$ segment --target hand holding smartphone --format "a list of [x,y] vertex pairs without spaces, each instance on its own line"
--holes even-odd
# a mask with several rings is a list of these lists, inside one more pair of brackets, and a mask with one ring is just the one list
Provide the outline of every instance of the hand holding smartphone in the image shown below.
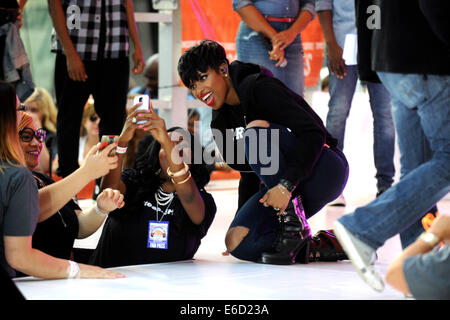
[[[137,110],[148,111],[149,109],[149,96],[147,95],[139,95],[134,98],[133,105],[135,105],[139,103],[141,103],[143,104],[136,109]],[[141,124],[145,123],[145,121],[138,121],[137,124]]]
[[[119,139],[119,136],[113,135],[103,135],[101,138],[101,143],[99,147],[99,152],[101,151],[109,145],[112,144],[117,144]],[[115,148],[107,155],[110,156],[115,156],[116,154],[116,150]]]

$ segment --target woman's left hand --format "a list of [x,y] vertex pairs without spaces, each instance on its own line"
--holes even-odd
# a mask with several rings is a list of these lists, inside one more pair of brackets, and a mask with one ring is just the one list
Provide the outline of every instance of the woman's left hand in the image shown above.
[[279,216],[283,214],[288,204],[291,197],[290,193],[285,192],[284,194],[277,185],[266,192],[266,193],[259,201],[266,207],[272,206],[277,212],[278,217]]
[[150,120],[144,125],[144,129],[149,131],[155,140],[156,140],[163,146],[166,142],[170,141],[169,135],[168,135],[164,119],[160,118],[158,114],[156,113],[151,104],[150,104],[149,108],[149,112],[150,112],[152,116]]
[[111,188],[106,188],[99,194],[96,200],[97,201],[97,205],[100,211],[104,212],[108,212],[108,213],[116,209],[121,208],[126,204],[123,202],[124,196],[119,192],[121,191],[110,189]]

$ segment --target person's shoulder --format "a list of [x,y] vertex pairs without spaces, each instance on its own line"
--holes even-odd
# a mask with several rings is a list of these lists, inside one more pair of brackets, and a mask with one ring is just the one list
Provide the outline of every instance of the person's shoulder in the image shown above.
[[26,188],[37,188],[36,184],[30,170],[23,166],[0,163],[2,167],[2,173],[0,173],[0,186],[6,186],[6,190],[13,193]]
[[2,166],[3,175],[2,179],[7,178],[20,181],[26,179],[32,179],[32,176],[30,170],[25,167],[21,165],[15,165],[3,162],[0,162],[1,168]]

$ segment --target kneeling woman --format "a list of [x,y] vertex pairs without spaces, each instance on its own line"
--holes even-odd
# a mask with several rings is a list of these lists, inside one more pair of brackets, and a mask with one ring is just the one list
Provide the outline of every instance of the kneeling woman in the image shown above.
[[[127,146],[138,127],[152,133],[141,140],[136,156],[135,168],[122,171],[120,169],[112,170],[102,181],[101,188],[116,188],[125,195],[125,207],[109,214],[97,247],[90,260],[91,264],[108,267],[176,261],[189,259],[193,257],[212,222],[216,212],[216,207],[213,197],[203,189],[210,178],[205,165],[192,163],[192,150],[193,140],[188,131],[180,129],[167,131],[164,120],[160,118],[151,107],[149,112],[135,111],[139,104],[130,111],[119,139],[119,164],[118,168],[122,168],[122,163]],[[184,163],[176,150],[182,150]],[[190,140],[191,146],[185,142]]]
[[[270,71],[254,64],[237,61],[229,64],[224,48],[214,41],[206,40],[184,52],[178,63],[178,72],[183,82],[191,91],[194,96],[213,109],[213,118],[211,125],[216,142],[226,163],[234,169],[241,171],[239,209],[227,233],[225,241],[228,251],[239,259],[277,264],[293,264],[297,255],[300,262],[308,262],[311,235],[307,220],[339,195],[345,186],[348,176],[348,164],[342,152],[336,148],[337,142],[328,132],[319,117],[304,100],[271,75]],[[256,186],[245,181],[255,181],[251,178],[253,173],[257,174]],[[260,189],[259,180],[265,183]],[[227,139],[221,142],[217,137]],[[245,192],[244,188],[253,190]]]

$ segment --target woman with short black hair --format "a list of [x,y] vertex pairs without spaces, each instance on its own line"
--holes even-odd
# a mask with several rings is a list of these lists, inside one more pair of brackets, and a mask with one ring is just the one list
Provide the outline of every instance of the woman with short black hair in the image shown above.
[[[233,169],[241,171],[239,209],[227,233],[225,241],[229,252],[237,258],[265,263],[282,264],[294,263],[297,255],[300,262],[308,262],[311,233],[306,219],[315,214],[327,203],[335,199],[346,185],[348,174],[348,165],[344,154],[336,148],[337,142],[326,129],[321,120],[304,99],[288,88],[265,68],[254,64],[237,61],[229,63],[224,48],[215,41],[205,40],[183,53],[178,64],[178,72],[185,86],[189,88],[194,97],[213,109],[213,118],[211,125],[216,142],[224,160]],[[252,178],[255,172],[260,177],[256,181]],[[260,190],[259,179],[265,184]],[[241,192],[250,188],[251,192]]]

